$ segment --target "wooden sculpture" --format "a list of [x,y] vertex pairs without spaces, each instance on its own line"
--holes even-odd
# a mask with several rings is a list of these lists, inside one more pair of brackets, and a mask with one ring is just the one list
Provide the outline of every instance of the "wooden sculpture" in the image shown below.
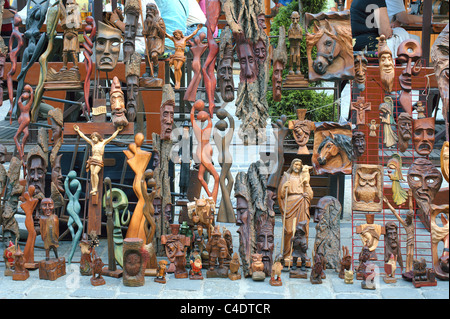
[[383,142],[387,148],[389,148],[397,144],[398,140],[398,137],[396,133],[393,129],[393,126],[397,126],[396,125],[393,112],[393,102],[392,97],[386,96],[383,103],[381,103],[379,107],[381,124],[383,124]]
[[351,166],[353,154],[352,139],[352,132],[350,123],[341,125],[341,124],[329,122],[325,122],[320,125],[316,125],[314,137],[314,145],[312,161],[315,174],[318,175],[329,173],[333,174],[340,172],[346,174],[351,174],[352,167]]
[[367,67],[368,61],[366,57],[366,51],[355,51],[353,52],[354,56],[355,78],[354,82],[355,80],[356,87],[359,92],[363,92],[365,89],[366,85]]
[[377,287],[377,283],[375,280],[377,275],[375,271],[376,267],[374,263],[370,262],[367,262],[362,273],[361,286],[362,290],[363,289],[375,290]]
[[26,178],[28,188],[32,184],[35,188],[34,197],[36,198],[43,199],[45,196],[44,192],[46,183],[45,182],[45,178],[47,171],[48,164],[48,160],[47,149],[46,149],[40,145],[35,145],[27,154],[26,171],[28,172]]
[[272,286],[282,286],[281,271],[282,273],[283,267],[283,258],[282,254],[278,254],[273,265],[272,266],[272,270],[269,283]]
[[[301,45],[303,38],[303,30],[300,24],[300,15],[297,11],[293,11],[290,17],[291,22],[290,26],[288,30],[288,37],[290,45],[289,54],[289,73],[286,78],[284,85],[286,87],[308,87],[308,81],[301,71]],[[285,37],[285,31],[284,33],[280,27],[279,41],[286,41],[281,39],[281,37]],[[275,59],[274,61],[274,73],[275,71]]]
[[[281,101],[282,95],[282,89],[283,71],[288,60],[286,45],[286,32],[284,26],[281,26],[279,29],[278,47],[274,49],[272,58],[273,62],[272,84],[273,90],[272,88],[273,100],[277,102]],[[290,39],[291,41],[291,48],[292,50],[296,41],[292,42],[295,39]]]
[[166,37],[173,41],[175,49],[175,53],[169,58],[169,66],[173,66],[174,70],[175,84],[174,89],[180,90],[182,73],[183,73],[182,67],[186,59],[184,52],[188,41],[192,39],[204,25],[199,24],[196,30],[190,35],[186,37],[181,30],[175,30],[172,36],[166,33],[165,34]]
[[412,139],[414,146],[416,152],[421,156],[428,156],[432,151],[434,147],[435,139],[435,117],[429,117],[425,118],[417,119],[413,120],[413,130]]
[[377,137],[377,130],[380,125],[381,124],[377,124],[375,119],[372,119],[369,125],[368,123],[367,126],[368,126],[370,131],[369,134],[370,137]]
[[[82,189],[81,184],[76,178],[77,178],[76,172],[72,170],[68,173],[64,183],[65,192],[69,200],[66,209],[69,216],[67,223],[70,232],[72,237],[72,245],[68,259],[68,263],[70,264],[83,232],[83,225],[79,216],[81,210],[81,206],[79,201]],[[75,223],[77,227],[76,233],[73,227],[73,223]]]
[[3,252],[3,257],[5,264],[4,276],[11,276],[13,275],[14,267],[14,255],[16,251],[16,246],[10,240],[8,245]]
[[123,128],[128,125],[128,120],[126,116],[127,112],[125,106],[124,94],[121,88],[120,80],[115,76],[113,79],[111,86],[110,93],[111,117],[112,123],[116,129]]
[[163,83],[162,79],[157,78],[158,64],[158,57],[164,54],[164,42],[166,31],[165,24],[159,13],[158,6],[154,3],[147,3],[146,8],[146,16],[143,22],[143,29],[142,33],[146,42],[146,71],[140,80],[139,85],[142,87],[161,87]]
[[234,92],[233,65],[234,58],[233,60],[234,49],[233,36],[229,26],[225,26],[221,33],[220,37],[219,52],[219,56],[217,70],[217,76],[218,84],[222,100],[225,102],[229,102],[233,101],[235,97]]
[[438,86],[442,103],[442,113],[445,121],[446,127],[446,140],[450,139],[448,131],[449,129],[449,120],[448,116],[449,108],[449,61],[448,57],[449,53],[449,26],[448,23],[439,35],[434,42],[433,46],[431,47],[430,54],[431,61],[434,66],[435,76],[438,82]]
[[365,153],[366,148],[366,144],[365,133],[360,131],[354,130],[353,129],[352,136],[353,155],[353,159],[357,160],[360,157]]
[[440,172],[431,161],[425,158],[416,158],[408,170],[407,179],[408,183],[418,207],[416,214],[417,214],[420,220],[426,229],[430,232],[430,216],[431,210],[430,206],[433,202],[442,184],[443,178]]
[[256,249],[256,253],[262,255],[262,261],[264,265],[264,272],[266,276],[270,276],[272,272],[273,258],[273,251],[275,247],[274,236],[274,218],[267,213],[256,217],[256,232],[255,237]]
[[207,278],[228,278],[228,267],[224,265],[225,260],[228,256],[228,249],[227,244],[225,240],[222,236],[219,226],[215,226],[213,231],[209,240],[205,247],[209,257],[209,266],[208,270],[206,274]]
[[366,123],[366,118],[365,113],[371,109],[371,103],[369,102],[365,102],[365,98],[361,96],[358,96],[356,102],[352,102],[351,105],[351,110],[352,110],[356,111],[356,125],[365,125]]
[[135,51],[135,40],[137,33],[139,20],[141,16],[141,5],[140,1],[134,0],[129,0],[125,2],[124,11],[124,19],[125,23],[123,31],[124,36],[123,45],[123,60],[126,64],[128,62]]
[[445,141],[443,144],[441,151],[440,161],[441,165],[441,171],[444,178],[448,183],[449,181],[449,141]]
[[[41,238],[44,243],[45,254],[46,258],[39,263],[39,278],[53,281],[66,274],[65,265],[65,257],[58,257],[59,237],[59,219],[54,212],[54,204],[51,198],[43,198],[40,205],[42,213],[39,220]],[[56,258],[50,258],[50,250],[52,250]]]
[[92,270],[91,266],[92,260],[91,256],[92,246],[92,241],[90,241],[87,234],[83,232],[82,237],[82,238],[79,244],[81,252],[80,267],[80,274],[84,276],[88,276],[92,275]]
[[20,182],[21,161],[16,157],[12,157],[10,162],[7,176],[8,180],[3,198],[4,203],[0,208],[0,220],[2,228],[3,245],[6,247],[10,241],[14,241],[14,242],[20,238],[19,226],[15,216],[18,210],[18,205],[19,197],[23,194],[24,188]]
[[403,177],[402,168],[402,159],[399,154],[395,153],[389,160],[387,164],[387,173],[389,178],[392,182],[393,200],[395,204],[400,206],[404,204],[408,197],[407,191],[405,191],[401,185],[401,181],[402,182],[406,181]]
[[371,257],[371,252],[367,246],[363,246],[363,247],[359,255],[358,260],[359,263],[355,270],[356,274],[356,279],[359,280],[364,280],[364,274],[367,267],[369,263],[370,255]]
[[33,197],[35,189],[32,184],[25,193],[19,199],[23,202],[20,206],[24,211],[26,215],[25,223],[28,233],[27,240],[24,251],[24,259],[26,264],[25,267],[29,269],[37,269],[39,264],[34,262],[34,248],[37,234],[34,226],[34,222],[33,218],[34,212],[38,204],[39,200],[34,198]]
[[384,268],[386,274],[383,278],[384,282],[388,284],[395,283],[397,282],[397,279],[395,277],[395,272],[397,268],[396,266],[397,260],[396,262],[396,258],[392,253],[386,263],[385,261]]
[[403,273],[403,277],[412,279],[412,271],[414,254],[415,240],[415,235],[414,210],[412,192],[413,191],[409,190],[409,210],[406,215],[406,217],[404,220],[384,196],[383,200],[389,209],[394,215],[405,229],[406,233],[406,257],[405,272]]
[[[0,41],[0,106],[2,106],[3,102],[3,84],[4,68],[7,56],[8,56],[8,46],[5,45],[3,38],[1,38]],[[3,23],[4,2],[4,0],[0,0],[0,7],[1,5],[0,14],[0,32],[1,30],[1,26]]]
[[123,260],[124,264],[123,269],[123,284],[126,286],[135,287],[139,287],[145,285],[145,266],[147,262],[147,253],[143,246],[144,246],[143,240],[139,238],[127,238],[124,240],[123,251]]
[[92,286],[98,286],[103,285],[106,283],[104,278],[102,276],[102,272],[104,264],[101,259],[98,255],[95,248],[99,245],[99,240],[97,235],[95,231],[91,231],[89,235],[90,253],[90,267],[92,276],[90,280]]
[[150,161],[152,154],[149,152],[145,151],[141,148],[144,142],[145,136],[141,133],[136,133],[134,140],[135,142],[130,144],[127,150],[122,151],[126,154],[128,164],[135,173],[135,177],[133,183],[133,189],[137,197],[138,201],[136,205],[128,227],[128,230],[126,234],[126,238],[141,238],[145,244],[148,244],[144,226],[145,222],[145,218],[143,214],[143,208],[145,201],[142,192],[141,181],[144,177],[144,174]]
[[80,137],[84,139],[92,148],[92,154],[87,162],[86,169],[91,172],[91,188],[90,195],[93,196],[97,195],[98,189],[99,178],[99,174],[103,166],[103,156],[106,144],[107,144],[115,138],[124,127],[119,126],[115,132],[109,138],[105,139],[99,133],[95,132],[91,134],[91,138],[89,138],[82,133],[77,125],[74,125],[73,127]]
[[394,83],[395,73],[395,66],[392,54],[392,52],[389,48],[386,42],[386,38],[383,34],[379,36],[378,50],[379,68],[381,84],[384,91],[388,93],[392,92]]
[[15,253],[14,254],[14,271],[12,275],[12,279],[15,281],[23,281],[29,278],[29,272],[25,266],[25,263],[24,254],[21,250],[19,245],[17,245],[17,249]]
[[351,270],[345,270],[344,279],[344,283],[347,284],[353,284],[354,274],[355,273]]
[[219,46],[214,38],[214,34],[218,25],[219,21],[219,17],[221,12],[221,0],[206,0],[205,3],[205,8],[206,12],[207,20],[205,25],[207,29],[208,53],[207,57],[204,63],[202,70],[205,87],[206,91],[206,95],[208,100],[209,110],[210,117],[213,118],[215,103],[214,98],[217,80],[215,76],[215,69],[217,57],[219,50]]
[[188,44],[193,55],[193,59],[191,64],[193,72],[194,73],[192,78],[185,93],[184,100],[187,101],[195,102],[197,93],[198,87],[202,78],[202,74],[201,57],[208,47],[208,45],[202,43],[206,36],[207,35],[202,32],[192,40],[188,41]]
[[352,210],[371,212],[378,212],[382,210],[383,198],[383,181],[384,171],[382,166],[369,164],[355,164],[353,172],[353,188],[352,195]]
[[97,28],[97,32],[95,46],[95,52],[96,62],[95,66],[97,70],[104,72],[109,72],[113,71],[118,61],[120,50],[120,44],[122,40],[122,34],[121,30],[110,26],[100,21],[99,20]]
[[254,281],[264,281],[266,275],[264,271],[264,264],[262,261],[262,256],[261,254],[253,253],[252,256],[251,272],[251,276]]
[[399,151],[404,152],[408,149],[409,143],[409,142],[412,138],[412,132],[413,120],[411,115],[405,112],[403,112],[398,115],[397,120],[398,143]]
[[356,233],[359,234],[364,247],[366,247],[369,251],[369,260],[377,260],[377,256],[375,252],[379,242],[381,235],[386,235],[386,228],[383,226],[374,223],[374,214],[366,213],[365,218],[366,216],[366,224],[356,226]]
[[426,113],[426,109],[425,107],[421,101],[417,101],[417,105],[416,105],[415,109],[417,113],[417,119],[422,119],[427,117]]
[[[223,108],[221,108],[215,112],[219,120],[215,125],[213,132],[213,138],[219,153],[218,156],[218,161],[221,168],[221,172],[219,178],[219,183],[220,185],[222,198],[217,217],[217,222],[235,223],[235,217],[233,212],[233,208],[230,197],[233,188],[234,180],[230,169],[232,165],[232,156],[229,150],[229,147],[233,137],[235,126],[233,117]],[[224,134],[219,133],[219,131],[224,132]],[[229,124],[225,121],[228,119]]]
[[[432,204],[431,207],[430,221],[431,229],[431,242],[432,258],[433,268],[437,278],[447,281],[449,280],[449,222],[448,224],[449,216],[449,204],[439,206]],[[438,254],[438,246],[441,241],[443,242],[443,253],[439,258]],[[436,220],[439,215],[441,216],[442,226],[438,225]]]
[[178,151],[178,160],[172,157],[172,161],[180,163],[180,171],[179,186],[182,200],[187,200],[187,195],[190,184],[191,167],[192,145],[192,138],[190,134],[190,130],[189,125],[187,120],[183,124],[183,131],[181,135],[181,139],[179,143],[180,147]]
[[140,69],[142,57],[138,52],[133,52],[130,57],[125,64],[125,73],[127,89],[126,113],[128,121],[133,122],[135,121],[136,117],[137,103],[139,95],[139,87]]
[[90,96],[90,80],[93,70],[93,63],[92,59],[94,44],[94,39],[97,33],[97,29],[95,21],[92,16],[88,16],[85,20],[86,24],[83,34],[84,42],[82,43],[83,49],[84,47],[83,53],[85,60],[86,75],[84,81],[84,89],[83,87],[85,104],[84,107],[84,113],[89,116],[91,111],[91,106],[89,98]]
[[412,98],[411,94],[412,86],[412,76],[417,76],[420,72],[422,65],[422,49],[421,44],[417,41],[413,39],[409,39],[402,42],[399,46],[397,50],[397,61],[402,64],[406,64],[406,66],[399,77],[399,82],[402,89],[400,96],[399,101],[404,111],[408,113],[408,114],[412,114]]
[[315,213],[316,231],[316,235],[314,245],[314,251],[317,257],[319,251],[326,261],[326,265],[327,269],[339,269],[340,261],[341,260],[340,255],[340,220],[342,207],[339,201],[335,198],[331,196],[325,196],[320,199],[317,204]]
[[239,255],[235,252],[230,262],[229,268],[229,272],[228,277],[230,280],[237,280],[241,279],[241,274],[239,273],[240,265],[239,259]]
[[201,273],[202,265],[202,259],[200,255],[196,255],[193,261],[191,258],[190,262],[190,266],[191,268],[189,272],[189,279],[194,280],[203,280],[202,271]]
[[[210,141],[212,126],[212,121],[210,115],[204,111],[205,103],[201,100],[197,100],[191,109],[190,116],[194,134],[198,143],[196,151],[197,161],[199,161],[198,179],[206,192],[208,196],[212,197],[215,203],[216,202],[219,188],[219,176],[212,163],[212,158],[213,150]],[[214,184],[212,192],[210,191],[206,182],[204,179],[204,174],[206,170],[214,177]],[[195,111],[197,111],[197,120],[199,120],[203,123],[207,121],[207,126],[202,129],[196,122]]]
[[[31,121],[30,112],[34,97],[34,93],[32,88],[30,85],[26,84],[24,88],[24,92],[22,94],[18,99],[18,103],[20,114],[18,120],[19,126],[16,133],[13,138],[17,148],[20,159],[23,160],[24,156],[24,150],[29,134],[29,125]],[[21,134],[23,134],[21,143],[19,143],[19,138]],[[28,101],[24,106],[24,100]],[[11,117],[10,122],[11,124],[12,119]]]
[[214,229],[215,211],[215,201],[210,197],[208,198],[204,198],[196,199],[192,202],[187,204],[189,217],[195,225],[200,226],[207,232],[207,238],[209,239]]
[[[155,211],[153,204],[154,199],[156,194],[156,183],[153,177],[153,170],[148,169],[144,172],[144,176],[141,182],[141,189],[144,200],[143,213],[145,220],[144,229],[146,237],[145,242],[146,243],[145,247],[148,253],[148,263],[146,266],[146,275],[155,275],[157,270],[156,249],[156,242],[154,241],[156,232]],[[148,192],[148,188],[152,189],[151,193]]]
[[166,284],[166,279],[167,261],[165,260],[160,260],[158,263],[158,268],[156,277],[154,279],[155,282]]
[[294,138],[296,142],[299,147],[297,154],[304,154],[306,155],[310,153],[306,145],[309,141],[310,136],[312,131],[316,128],[314,122],[304,119],[308,109],[296,109],[297,116],[297,120],[289,121],[289,129],[293,131]]
[[29,70],[38,60],[42,53],[47,37],[47,33],[39,33],[45,21],[48,8],[49,8],[50,0],[27,0],[26,9],[27,14],[26,29],[24,35],[27,40],[27,44],[23,52],[21,64],[21,70],[17,78],[17,84],[16,97],[12,105],[9,113],[14,117],[18,106],[18,98],[22,95],[25,83],[24,81]]
[[[174,273],[177,269],[181,270],[178,272],[179,278],[187,278],[188,274],[186,270],[182,271],[182,268],[186,266],[186,262],[185,255],[186,247],[190,245],[190,239],[184,235],[179,234],[180,224],[170,224],[171,234],[161,236],[161,243],[165,246],[166,255],[170,263],[167,272],[170,273]],[[184,266],[183,263],[183,258],[184,260]]]
[[322,280],[326,278],[325,272],[327,260],[326,259],[320,252],[316,252],[313,258],[314,262],[314,264],[311,271],[310,278],[310,282],[313,284],[322,284]]
[[[403,271],[403,262],[400,245],[398,227],[395,221],[389,220],[385,225],[386,233],[384,237],[385,238],[384,245],[384,260],[385,264],[391,265],[391,272],[393,278],[395,274],[396,263],[400,266],[402,273]],[[386,279],[390,278],[384,278],[386,283]],[[386,272],[387,275],[390,272]],[[393,261],[395,262],[393,265]]]
[[[305,13],[306,25],[308,26],[314,23],[314,29],[313,33],[306,33],[306,38],[307,52],[309,71],[309,81],[324,80],[349,80],[353,79],[355,75],[352,40],[352,35],[350,23],[350,10],[340,12],[334,12],[314,14]],[[317,48],[317,56],[313,61],[312,52],[313,47]]]
[[295,219],[297,223],[304,222],[306,223],[304,228],[306,240],[308,240],[309,233],[310,207],[313,196],[313,191],[309,183],[309,170],[303,172],[303,162],[299,159],[294,159],[291,163],[290,167],[281,179],[278,189],[278,196],[279,208],[283,216],[283,231],[282,248],[283,256],[285,260],[289,257],[291,245],[290,245],[294,229],[298,226],[294,223]]
[[[298,278],[307,279],[307,273],[306,268],[307,256],[308,244],[307,221],[305,220],[297,223],[293,236],[290,240],[290,244],[289,246],[290,252],[290,256],[292,256],[292,267],[290,267],[289,276],[291,278]],[[297,267],[299,257],[301,261],[300,269]]]
[[[18,56],[25,42],[23,36],[24,36],[19,27],[22,25],[22,20],[20,16],[17,12],[14,12],[13,29],[10,36],[9,47],[9,56],[11,67],[9,71],[6,76],[7,82],[8,95],[11,107],[7,115],[11,115],[14,103],[13,81],[12,76],[16,73]],[[13,49],[14,43],[16,45]]]
[[413,270],[414,276],[412,280],[414,287],[417,288],[425,287],[430,286],[435,286],[437,285],[436,276],[433,270],[428,268],[425,267],[427,267],[427,263],[424,257],[419,260],[415,259],[413,262]]
[[[349,250],[347,246],[342,246],[342,258],[340,262],[340,268],[339,275],[338,275],[340,279],[345,279],[348,271],[350,271],[350,270],[352,266],[352,257],[349,253]],[[352,274],[352,279],[353,277],[353,272]]]
[[[80,51],[80,46],[78,37],[78,33],[82,27],[82,23],[80,9],[78,3],[74,0],[67,0],[65,7],[61,0],[59,3],[59,17],[63,31],[63,47],[62,54],[63,66],[58,72],[51,68],[48,70],[45,87],[49,89],[76,89],[81,88],[80,75],[78,65],[78,58]],[[72,59],[73,67],[68,69],[69,56]]]
[[160,115],[161,129],[160,136],[161,140],[170,140],[173,128],[174,120],[175,97],[175,93],[169,83],[163,86],[163,99],[160,108]]
[[61,159],[62,155],[57,155],[63,143],[63,112],[60,108],[56,108],[48,111],[48,117],[51,123],[51,127],[53,144],[51,153],[49,157],[52,170],[51,177],[51,197],[53,200],[56,208],[62,207],[64,204],[64,199],[63,195],[65,190],[63,183],[63,179],[61,171]]

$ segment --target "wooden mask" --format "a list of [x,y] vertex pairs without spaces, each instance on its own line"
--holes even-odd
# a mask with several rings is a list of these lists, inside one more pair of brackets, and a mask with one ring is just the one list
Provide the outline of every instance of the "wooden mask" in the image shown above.
[[286,33],[284,27],[280,27],[279,32],[278,47],[274,50],[273,57],[273,71],[272,75],[273,97],[273,101],[281,101],[282,93],[282,74],[288,59],[286,48]]
[[240,82],[246,82],[251,83],[256,81],[259,72],[256,57],[253,50],[251,43],[248,41],[243,41],[238,44],[237,50],[240,66]]
[[118,29],[111,27],[100,21],[98,23],[97,35],[95,47],[96,59],[96,68],[101,71],[106,72],[110,72],[114,69],[117,64],[119,56],[120,50],[120,46],[122,38],[122,32]]
[[125,107],[124,94],[121,88],[120,80],[116,77],[114,77],[113,80],[110,92],[111,114],[112,121],[115,128],[128,126],[128,121],[126,117],[127,112]]
[[352,133],[352,137],[353,153],[354,159],[361,157],[364,153],[366,149],[366,143],[365,136],[364,132],[358,131],[353,131]]
[[441,168],[442,174],[446,181],[449,182],[449,141],[445,141],[442,148],[441,153],[440,161],[441,163]]
[[355,79],[356,86],[359,92],[365,91],[366,75],[368,61],[366,57],[365,56],[365,52],[363,51],[355,51],[354,54]]
[[417,119],[413,121],[413,135],[412,140],[413,138],[414,147],[417,153],[422,156],[428,156],[432,151],[434,146],[435,138],[435,120],[433,117],[427,118]]
[[394,80],[395,76],[395,66],[391,51],[387,45],[385,36],[381,35],[379,40],[378,49],[379,64],[380,78],[382,86],[385,92],[390,93],[393,89]]
[[225,28],[221,33],[221,37],[218,68],[217,75],[219,86],[220,91],[222,99],[226,102],[230,102],[234,100],[234,90],[233,67],[233,54],[234,48],[233,44],[232,33],[229,28]]
[[398,144],[400,152],[404,152],[408,149],[409,141],[411,140],[412,136],[412,121],[413,121],[412,117],[409,113],[404,112],[400,113],[397,119]]

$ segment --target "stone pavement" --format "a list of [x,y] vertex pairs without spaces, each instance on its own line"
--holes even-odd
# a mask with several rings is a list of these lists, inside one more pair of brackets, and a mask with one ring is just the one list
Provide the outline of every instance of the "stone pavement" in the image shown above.
[[[125,287],[120,279],[105,277],[106,285],[94,287],[90,283],[90,277],[80,276],[78,272],[78,263],[72,263],[73,271],[66,266],[67,275],[54,281],[38,280],[38,270],[30,272],[30,278],[25,281],[13,281],[11,277],[0,276],[0,299],[178,299],[183,300],[203,299],[263,299],[268,300],[291,299],[449,299],[449,282],[438,281],[438,285],[434,287],[416,288],[410,283],[399,278],[396,284],[386,285],[380,277],[379,284],[377,290],[365,290],[361,288],[359,281],[355,280],[353,285],[347,285],[339,278],[334,270],[326,270],[327,277],[321,285],[312,285],[308,279],[290,279],[287,272],[282,274],[283,285],[279,287],[271,287],[267,279],[263,282],[255,282],[248,278],[235,281],[227,279],[212,279],[206,278],[200,281],[185,279],[175,279],[172,274],[167,275],[167,284],[159,284],[154,282],[152,277],[146,277],[145,285],[141,287]],[[345,214],[341,224],[341,244],[351,247],[351,219]],[[221,224],[232,232],[234,249],[237,250],[238,241],[237,226],[230,224]],[[105,262],[107,262],[107,247],[106,240],[102,239],[97,251]],[[276,244],[279,249],[282,220],[277,215],[275,228]],[[71,243],[63,240],[60,244],[59,255],[67,258]],[[315,235],[315,224],[311,222],[311,236],[309,242],[310,249],[307,254],[310,255]],[[35,261],[44,259],[44,249],[35,248]],[[75,254],[73,261],[79,261],[80,251]],[[43,243],[38,236],[36,246],[41,247]],[[0,264],[0,275],[4,270],[4,263]]]

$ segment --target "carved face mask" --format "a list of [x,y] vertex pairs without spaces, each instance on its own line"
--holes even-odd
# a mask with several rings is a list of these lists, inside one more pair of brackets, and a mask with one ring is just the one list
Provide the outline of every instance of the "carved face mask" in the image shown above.
[[444,177],[447,182],[449,181],[449,142],[447,141],[445,141],[442,148],[441,153],[441,170]]
[[29,161],[30,165],[27,169],[27,183],[28,187],[32,184],[35,188],[35,194],[44,193],[45,187],[45,183],[46,169],[44,161],[41,157],[35,156]]
[[161,139],[164,140],[170,140],[172,131],[174,114],[174,105],[173,105],[170,100],[169,102],[162,106],[160,114],[161,118]]
[[43,198],[41,202],[41,209],[44,216],[49,216],[53,214],[54,208],[54,204],[52,199],[50,198]]
[[273,82],[273,99],[276,101],[280,101],[282,96],[282,73],[284,69],[284,64],[280,61],[275,61],[273,67],[272,84]]
[[249,212],[248,203],[246,199],[240,196],[239,196],[237,197],[236,198],[236,206],[237,204],[236,211],[237,215],[236,220],[236,225],[240,226],[245,225],[247,225]]
[[356,85],[359,91],[361,92],[365,90],[366,74],[367,68],[367,64],[368,62],[364,55],[364,52],[360,51],[356,51],[358,52],[354,52],[354,61],[355,75],[355,79]]
[[233,75],[232,60],[231,56],[225,56],[220,62],[218,69],[218,79],[220,91],[222,99],[226,102],[230,102],[234,100],[234,84]]
[[408,113],[404,112],[399,115],[397,119],[398,129],[399,147],[402,152],[406,151],[409,141],[412,137],[412,117]]
[[388,53],[383,53],[379,58],[380,75],[382,84],[385,91],[390,92],[392,91],[393,83],[395,75],[394,60],[393,62],[392,55]]
[[120,30],[110,27],[102,22],[98,22],[98,27],[96,43],[95,47],[96,59],[96,68],[101,71],[106,72],[111,72],[116,67],[117,63],[119,57],[122,35]]
[[260,62],[263,62],[266,58],[266,48],[264,42],[260,40],[259,42],[258,40],[254,46],[254,52],[255,56],[259,59]]
[[262,254],[262,260],[264,264],[264,271],[266,275],[270,275],[272,266],[273,250],[275,245],[274,240],[274,226],[270,220],[270,219],[265,217],[260,217],[257,223],[257,239],[256,237],[257,253]]
[[400,85],[403,90],[410,91],[412,88],[412,75],[417,76],[421,69],[421,64],[422,50],[420,45],[416,40],[408,39],[410,40],[403,41],[398,48],[397,53],[398,59],[397,57],[398,62],[406,65],[401,74],[399,78]]
[[408,184],[412,192],[414,197],[418,203],[419,207],[428,207],[435,197],[441,186],[442,182],[442,176],[440,172],[433,164],[430,160],[423,158],[417,158],[413,163],[409,169],[407,177]]
[[251,46],[247,41],[238,45],[238,53],[240,65],[240,79],[241,83],[247,82],[250,83],[254,82],[257,78],[258,72],[258,66]]
[[365,135],[363,132],[357,131],[353,131],[352,138],[353,149],[354,157],[358,158],[364,154],[366,147]]
[[134,10],[129,10],[129,12],[126,12],[126,21],[124,33],[123,52],[124,57],[124,61],[128,61],[131,55],[135,50],[135,40],[137,32],[138,24],[138,16]]
[[430,154],[433,149],[434,144],[435,140],[435,122],[434,118],[424,118],[420,119],[413,120],[413,141],[415,149],[418,154],[422,156],[426,156]]
[[139,92],[139,77],[137,76],[131,75],[133,76],[129,76],[126,78],[127,86],[127,109],[132,108],[136,109],[137,105],[137,100],[136,102]]

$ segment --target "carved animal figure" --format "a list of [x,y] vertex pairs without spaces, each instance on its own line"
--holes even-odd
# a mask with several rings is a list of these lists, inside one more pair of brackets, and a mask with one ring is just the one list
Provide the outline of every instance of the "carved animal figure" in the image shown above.
[[332,161],[336,162],[335,163],[334,167],[338,167],[342,166],[352,158],[352,148],[351,137],[341,134],[334,134],[330,132],[330,136],[325,136],[318,148],[318,154],[319,152],[318,161],[319,165],[324,166],[328,164]]
[[377,200],[377,195],[378,191],[377,186],[377,178],[378,172],[371,173],[365,173],[361,171],[357,171],[357,185],[355,191],[356,199],[359,201],[363,201],[367,203],[373,202]]

